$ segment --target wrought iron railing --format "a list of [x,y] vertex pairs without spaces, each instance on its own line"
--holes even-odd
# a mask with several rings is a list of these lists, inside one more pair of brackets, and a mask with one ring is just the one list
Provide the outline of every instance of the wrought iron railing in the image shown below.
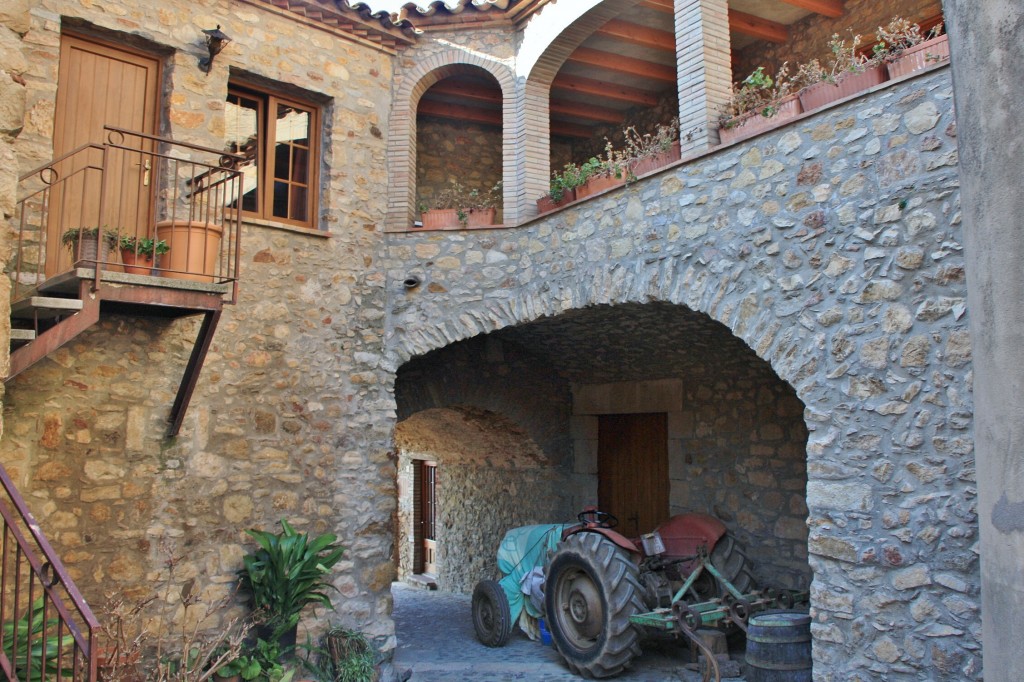
[[0,651],[0,670],[12,681],[44,680],[92,682],[97,679],[97,652],[95,646],[98,622],[19,494],[4,468],[0,465],[0,516],[2,520],[0,531]]
[[[82,146],[21,176],[16,217],[17,241],[10,268],[14,301],[25,296],[48,279],[79,267],[92,268],[97,286],[106,272],[190,280],[214,284],[233,283],[231,302],[236,302],[241,226],[239,200],[246,174],[239,167],[244,157],[205,147],[113,127],[105,127],[106,142]],[[137,284],[158,284],[160,280],[129,280]]]

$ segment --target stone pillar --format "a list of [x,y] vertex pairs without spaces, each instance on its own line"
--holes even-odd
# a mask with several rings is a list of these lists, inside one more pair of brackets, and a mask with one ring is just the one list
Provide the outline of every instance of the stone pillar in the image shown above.
[[1020,73],[1024,70],[1024,46],[1019,33],[1024,23],[1024,5],[1014,1],[945,0],[945,14],[950,35],[961,181],[967,281],[973,351],[976,455],[982,587],[983,660],[985,679],[994,682],[1019,680],[1024,661],[1021,637],[1024,632],[1024,392],[1024,240],[1020,239],[1024,216],[1022,157]]
[[731,95],[731,54],[727,0],[675,0],[675,23],[680,124],[682,153],[700,151],[719,142],[717,118]]

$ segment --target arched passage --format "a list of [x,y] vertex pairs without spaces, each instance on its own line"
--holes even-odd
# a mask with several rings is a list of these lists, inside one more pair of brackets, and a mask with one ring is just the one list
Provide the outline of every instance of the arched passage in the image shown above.
[[[505,485],[526,491],[542,480],[556,498],[546,505],[531,501],[530,523],[568,521],[586,504],[608,505],[608,481],[646,498],[663,488],[665,498],[657,517],[645,527],[629,527],[629,506],[614,510],[622,519],[626,535],[639,535],[674,513],[697,511],[719,516],[746,547],[755,563],[756,577],[768,586],[808,588],[811,576],[807,561],[806,452],[808,432],[803,420],[804,407],[793,389],[726,327],[684,306],[664,303],[625,303],[568,311],[453,343],[408,362],[399,370],[396,391],[400,419],[412,413],[395,431],[403,460],[414,457],[405,429],[454,405],[500,410],[509,420],[489,422],[493,433],[530,433],[543,456],[535,461],[548,477],[511,465],[501,472]],[[653,436],[657,454],[644,448],[626,468],[615,465],[621,456],[622,439],[609,441],[601,429],[622,429],[622,422],[647,414],[661,415],[662,430]],[[482,490],[464,486],[464,504],[473,507],[482,526],[495,528],[490,543],[479,548],[491,562],[503,531],[521,524],[471,500]],[[466,575],[446,581],[468,591],[477,580],[495,575],[477,562],[459,567]],[[448,434],[450,448],[462,448],[455,442],[472,437],[432,421],[433,431]],[[648,475],[660,466],[664,473]]]

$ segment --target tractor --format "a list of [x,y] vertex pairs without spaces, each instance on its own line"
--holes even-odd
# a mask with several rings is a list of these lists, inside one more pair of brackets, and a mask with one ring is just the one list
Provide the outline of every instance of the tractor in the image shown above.
[[[685,636],[705,656],[705,679],[718,675],[716,659],[697,632],[702,629],[746,630],[746,620],[758,611],[777,608],[788,609],[807,599],[807,592],[769,589],[756,590],[750,564],[743,550],[721,521],[707,514],[687,513],[671,517],[652,532],[632,540],[613,530],[618,522],[614,516],[590,506],[578,515],[576,523],[531,526],[509,530],[498,551],[498,566],[504,576],[500,581],[484,580],[476,585],[472,601],[473,623],[478,639],[487,646],[504,646],[516,620],[529,635],[536,626],[534,619],[544,618],[554,645],[574,673],[587,678],[605,678],[621,673],[640,652],[640,637],[645,627]],[[524,610],[532,618],[519,618]]]

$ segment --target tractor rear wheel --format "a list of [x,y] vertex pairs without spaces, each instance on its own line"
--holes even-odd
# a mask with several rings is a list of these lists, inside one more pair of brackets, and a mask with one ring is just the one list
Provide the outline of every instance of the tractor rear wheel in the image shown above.
[[[710,559],[713,566],[731,583],[742,593],[746,594],[755,588],[755,581],[752,574],[752,565],[743,548],[730,533],[726,533],[719,540],[711,552]],[[726,592],[724,586],[720,586],[722,593]]]
[[472,614],[474,629],[478,640],[487,647],[502,647],[507,643],[510,637],[512,627],[509,602],[505,593],[500,584],[492,580],[486,580],[478,582],[472,595]]
[[599,533],[581,532],[567,538],[553,555],[546,572],[545,606],[549,629],[555,644],[571,671],[588,678],[605,678],[622,672],[640,652],[638,629],[629,622],[630,616],[647,611],[642,598],[643,591],[638,578],[638,567],[629,553]]

